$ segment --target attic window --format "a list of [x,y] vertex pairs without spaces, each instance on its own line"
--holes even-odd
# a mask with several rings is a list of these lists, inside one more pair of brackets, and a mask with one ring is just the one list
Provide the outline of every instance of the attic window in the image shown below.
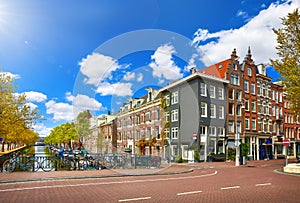
[[223,65],[221,63],[218,68],[221,69],[222,69]]

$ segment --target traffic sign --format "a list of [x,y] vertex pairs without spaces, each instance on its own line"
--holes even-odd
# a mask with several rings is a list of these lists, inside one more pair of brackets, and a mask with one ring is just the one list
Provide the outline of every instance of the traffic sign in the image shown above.
[[290,142],[290,140],[288,139],[284,139],[283,142],[284,147],[285,146],[289,146]]
[[197,140],[197,133],[195,131],[192,133],[194,141],[196,138]]

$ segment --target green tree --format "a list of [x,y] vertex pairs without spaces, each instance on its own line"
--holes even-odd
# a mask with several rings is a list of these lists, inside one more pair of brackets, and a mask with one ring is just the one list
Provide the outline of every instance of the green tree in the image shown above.
[[271,59],[271,62],[274,68],[278,71],[281,76],[281,80],[283,84],[285,92],[287,93],[287,98],[292,104],[292,108],[295,112],[299,114],[300,110],[300,16],[297,8],[293,13],[289,13],[286,17],[281,18],[282,22],[282,27],[274,30],[274,31],[277,36],[277,41],[278,45],[276,47],[278,55],[280,59],[274,60]]
[[61,144],[68,145],[70,148],[70,141],[72,140],[76,140],[78,137],[74,122],[70,123],[66,123],[60,124],[60,125],[53,128],[48,136],[47,135],[44,141],[47,144]]
[[36,133],[32,129],[37,120],[41,118],[38,113],[37,109],[32,109],[25,103],[27,103],[25,94],[15,94],[16,87],[13,83],[13,78],[4,72],[0,72],[0,136],[2,139],[2,147],[1,151],[4,151],[4,145],[6,144],[10,145],[12,143],[16,145],[21,145],[33,143],[37,141],[38,137]]
[[88,136],[91,132],[91,126],[90,121],[89,119],[91,115],[90,114],[88,111],[84,111],[80,113],[79,113],[76,119],[75,127],[77,131],[78,135],[79,144],[80,146],[78,147],[81,147],[82,143],[82,138]]

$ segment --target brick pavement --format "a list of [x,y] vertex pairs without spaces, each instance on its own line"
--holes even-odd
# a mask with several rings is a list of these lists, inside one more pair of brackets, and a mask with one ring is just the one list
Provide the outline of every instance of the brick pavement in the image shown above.
[[[209,168],[214,168],[235,167],[235,162],[203,162],[199,163],[181,163],[183,164],[174,163],[170,165],[162,165],[162,168],[156,169],[157,168],[144,169],[111,169],[97,170],[75,171],[64,171],[42,172],[24,172],[4,173],[0,173],[0,183],[15,182],[31,181],[44,180],[69,179],[90,178],[99,178],[120,176],[139,175],[148,175],[169,174],[189,172],[194,168],[202,169]],[[251,161],[247,161],[247,164],[238,167],[263,167],[272,165],[285,166],[285,159],[279,159],[277,160],[267,160]],[[295,163],[297,159],[289,160],[289,163]]]

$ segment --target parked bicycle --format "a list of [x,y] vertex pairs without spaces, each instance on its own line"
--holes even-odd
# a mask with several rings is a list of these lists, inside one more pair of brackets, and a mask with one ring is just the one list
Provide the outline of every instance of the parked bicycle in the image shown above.
[[55,171],[53,170],[55,170],[55,166],[56,162],[53,158],[49,157],[35,157],[34,160],[34,168],[33,168],[35,172],[39,170],[40,169],[41,169],[45,172]]
[[2,172],[13,172],[20,168],[21,169],[26,170],[30,172],[33,172],[34,170],[34,161],[31,157],[27,156],[21,156],[23,155],[19,152],[15,153],[13,153],[12,157],[4,162],[3,164],[3,168]]

